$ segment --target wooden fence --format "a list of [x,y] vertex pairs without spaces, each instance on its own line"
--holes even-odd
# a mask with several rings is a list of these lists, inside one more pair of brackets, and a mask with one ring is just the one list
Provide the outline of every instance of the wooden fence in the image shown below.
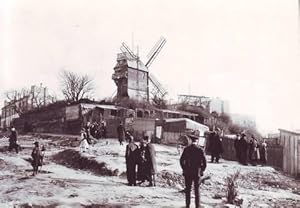
[[279,145],[268,145],[267,148],[267,165],[275,167],[282,169],[283,167],[283,147]]

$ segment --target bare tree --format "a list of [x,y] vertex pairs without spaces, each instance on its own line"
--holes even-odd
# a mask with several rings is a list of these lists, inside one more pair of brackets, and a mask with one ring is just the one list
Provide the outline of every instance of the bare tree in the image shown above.
[[92,82],[92,79],[87,75],[80,75],[70,71],[63,70],[60,76],[61,90],[66,100],[71,101],[78,101],[83,98],[89,98],[91,95],[94,89]]

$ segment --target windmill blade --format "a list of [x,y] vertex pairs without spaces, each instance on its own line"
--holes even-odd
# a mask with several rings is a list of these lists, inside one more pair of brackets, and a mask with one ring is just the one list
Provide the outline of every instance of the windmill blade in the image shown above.
[[154,88],[153,88],[151,92],[153,95],[154,96],[160,95],[158,96],[163,97],[167,94],[167,92],[163,86],[161,84],[155,77],[153,74],[149,74],[149,79],[153,85]]
[[164,37],[160,37],[160,38],[156,43],[154,46],[147,55],[146,57],[149,59],[150,57],[151,59],[151,57],[162,41],[163,41]]
[[133,51],[123,42],[120,48],[120,50],[124,53],[128,53],[133,59],[137,59],[137,55],[135,55]]
[[166,39],[163,37],[162,36],[158,42],[157,42],[148,55],[149,58],[145,65],[146,67],[150,67],[150,66],[153,62],[154,60],[157,56],[165,44],[166,43]]

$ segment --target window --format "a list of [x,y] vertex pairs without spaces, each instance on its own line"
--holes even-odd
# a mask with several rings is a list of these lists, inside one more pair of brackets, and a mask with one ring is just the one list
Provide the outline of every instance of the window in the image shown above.
[[137,110],[137,117],[142,118],[143,116],[143,111],[139,110],[138,112]]
[[117,116],[117,110],[111,110],[110,113],[111,116]]

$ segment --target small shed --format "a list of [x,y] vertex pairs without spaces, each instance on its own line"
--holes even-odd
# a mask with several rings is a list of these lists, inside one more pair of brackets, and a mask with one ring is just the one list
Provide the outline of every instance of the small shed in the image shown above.
[[161,143],[168,144],[177,144],[180,137],[191,131],[196,131],[199,133],[200,139],[203,141],[199,143],[203,143],[205,142],[204,133],[209,130],[209,127],[187,118],[172,118],[170,119],[165,119],[161,122],[157,122],[156,124],[155,135],[156,133],[156,138],[160,139]]
[[283,171],[298,178],[300,177],[300,131],[292,131],[283,129],[279,129],[280,133],[280,140],[282,141],[283,145]]

